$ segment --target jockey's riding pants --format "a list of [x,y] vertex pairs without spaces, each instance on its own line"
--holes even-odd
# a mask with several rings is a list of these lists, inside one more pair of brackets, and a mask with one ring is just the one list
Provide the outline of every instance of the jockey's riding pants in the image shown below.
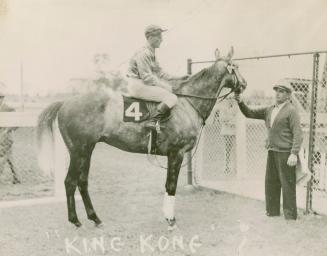
[[144,84],[142,80],[133,78],[129,78],[128,81],[128,94],[129,96],[145,100],[148,100],[158,102],[162,102],[166,104],[169,108],[172,108],[177,102],[177,96],[171,92],[172,89],[170,85],[164,81],[162,81],[161,86],[153,86]]

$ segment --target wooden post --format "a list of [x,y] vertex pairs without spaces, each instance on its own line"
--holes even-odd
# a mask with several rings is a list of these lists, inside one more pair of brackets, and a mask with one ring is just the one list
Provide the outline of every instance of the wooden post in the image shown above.
[[312,87],[311,102],[311,106],[310,111],[311,109],[310,118],[309,143],[308,162],[308,168],[311,173],[311,178],[308,182],[307,184],[306,207],[306,214],[309,214],[312,210],[312,188],[314,180],[315,173],[314,172],[314,164],[315,144],[316,129],[317,109],[317,99],[318,83],[319,61],[319,53],[315,53],[313,56],[313,70]]
[[[187,185],[193,185],[193,181],[192,164],[192,151],[191,151],[187,153]],[[192,59],[187,59],[187,74],[190,75],[192,74]]]
[[20,99],[21,111],[24,111],[25,105],[25,98],[23,97],[25,97],[24,93],[25,95],[24,86],[24,74],[23,65],[23,61],[21,61],[20,66]]

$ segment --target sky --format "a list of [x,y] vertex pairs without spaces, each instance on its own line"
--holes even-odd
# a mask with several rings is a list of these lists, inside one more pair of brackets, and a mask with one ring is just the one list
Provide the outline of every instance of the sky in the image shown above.
[[[68,87],[71,79],[93,77],[94,73],[93,59],[95,54],[106,53],[110,59],[110,69],[125,72],[130,58],[134,52],[145,44],[144,29],[148,24],[157,24],[169,30],[162,35],[164,40],[157,54],[161,66],[169,73],[183,75],[186,71],[186,60],[191,57],[193,61],[206,60],[213,60],[215,48],[219,48],[222,55],[227,54],[230,46],[234,46],[235,52],[234,57],[244,57],[321,50],[327,50],[327,0],[300,1],[232,0],[100,0],[0,0],[0,51],[0,81],[6,84],[8,93],[19,93],[22,79],[25,93],[31,94],[61,91]],[[261,83],[268,84],[284,76],[301,76],[310,77],[312,73],[312,55],[299,58],[244,62],[240,63],[240,71],[250,82],[253,88],[259,88]],[[194,72],[200,67],[194,67]]]

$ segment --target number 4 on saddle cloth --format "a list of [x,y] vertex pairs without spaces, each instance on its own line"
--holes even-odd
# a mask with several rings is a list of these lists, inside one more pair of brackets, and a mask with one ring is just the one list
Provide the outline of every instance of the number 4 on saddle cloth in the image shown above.
[[[138,123],[147,122],[149,118],[153,115],[156,109],[159,102],[148,101],[136,98],[123,96],[124,106],[123,122],[129,122]],[[160,133],[160,129],[152,130],[151,128],[150,132],[149,153],[154,154],[156,149],[157,133]],[[170,111],[167,114],[161,122],[161,124],[165,122],[169,119],[170,115]],[[163,129],[162,125],[160,125]]]
[[123,96],[124,104],[124,112],[123,121],[126,122],[131,122],[138,123],[142,122],[146,120],[150,117],[150,113],[148,108],[146,102],[140,99],[139,99]]
[[[145,121],[149,119],[154,113],[159,103],[158,102],[148,101],[136,98],[123,96],[124,106],[124,112],[123,121],[125,122],[129,122],[140,123]],[[164,122],[168,120],[170,115],[169,111],[162,122]]]

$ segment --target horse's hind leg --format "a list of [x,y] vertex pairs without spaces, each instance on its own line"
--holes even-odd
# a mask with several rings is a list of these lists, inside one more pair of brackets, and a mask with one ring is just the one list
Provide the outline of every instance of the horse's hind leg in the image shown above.
[[70,152],[70,161],[67,175],[65,181],[66,194],[67,200],[68,216],[68,220],[72,223],[77,227],[79,227],[82,225],[78,219],[77,216],[75,204],[75,192],[82,172],[85,172],[85,168],[88,168],[90,164],[89,165],[91,154],[91,153],[71,151]]
[[65,179],[65,185],[67,201],[68,215],[68,220],[72,223],[77,227],[81,227],[81,224],[77,217],[76,209],[75,204],[75,197],[74,197],[80,174],[80,164],[82,160],[79,155],[74,153],[70,153],[70,162],[68,171],[67,175]]
[[78,183],[78,187],[84,204],[87,215],[90,220],[94,221],[95,225],[97,226],[101,225],[101,221],[97,216],[92,204],[89,194],[88,189],[88,178],[90,163],[90,161],[91,153],[89,157],[84,159],[84,160],[81,164],[81,173],[79,177]]

